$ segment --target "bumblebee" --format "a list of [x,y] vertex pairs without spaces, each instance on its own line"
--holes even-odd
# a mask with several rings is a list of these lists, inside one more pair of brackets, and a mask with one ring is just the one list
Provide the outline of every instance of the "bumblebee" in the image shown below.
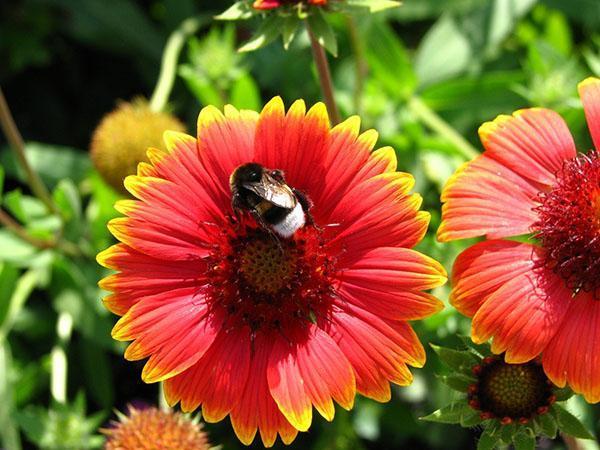
[[282,171],[268,169],[257,163],[246,163],[236,168],[230,176],[230,187],[232,195],[232,208],[237,218],[245,211],[250,213],[261,227],[283,238],[290,238],[294,233],[305,225],[307,220],[312,221],[309,211],[311,204],[307,197],[302,192],[287,185]]

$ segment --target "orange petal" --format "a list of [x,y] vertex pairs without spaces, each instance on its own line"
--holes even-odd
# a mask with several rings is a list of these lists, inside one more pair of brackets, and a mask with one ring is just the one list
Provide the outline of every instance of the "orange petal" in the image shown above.
[[581,99],[583,103],[586,118],[589,130],[596,150],[600,150],[600,78],[590,77],[579,83],[578,88]]

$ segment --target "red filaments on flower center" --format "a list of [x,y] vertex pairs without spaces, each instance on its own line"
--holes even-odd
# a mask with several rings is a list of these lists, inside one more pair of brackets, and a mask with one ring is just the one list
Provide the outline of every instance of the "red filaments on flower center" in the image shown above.
[[213,312],[226,315],[225,327],[249,326],[253,333],[269,330],[283,331],[301,322],[314,322],[321,317],[326,317],[329,313],[335,293],[331,276],[334,270],[333,263],[323,250],[319,231],[312,227],[305,227],[297,231],[291,239],[280,238],[260,228],[245,226],[228,235],[209,258],[209,270],[206,297]]
[[539,219],[533,226],[546,252],[545,265],[566,280],[567,286],[575,292],[584,291],[591,292],[596,299],[600,299],[600,154],[595,150],[586,155],[581,155],[565,163],[562,169],[557,175],[557,185],[549,192],[541,193],[539,199],[541,206],[537,208]]

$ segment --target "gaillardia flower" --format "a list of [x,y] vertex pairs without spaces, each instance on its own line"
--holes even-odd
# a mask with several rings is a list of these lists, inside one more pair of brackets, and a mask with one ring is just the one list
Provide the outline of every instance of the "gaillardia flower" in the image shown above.
[[121,102],[116,109],[106,115],[94,131],[90,147],[90,155],[94,165],[104,180],[119,192],[127,193],[123,186],[123,181],[126,176],[135,174],[138,163],[147,160],[146,152],[149,146],[163,146],[162,134],[167,130],[185,131],[185,125],[170,113],[152,111],[146,99],[138,98],[131,102]]
[[[419,211],[421,196],[409,193],[415,180],[409,174],[396,172],[395,152],[387,146],[371,153],[378,135],[372,130],[359,134],[359,118],[353,117],[331,129],[324,104],[319,103],[306,112],[304,102],[296,101],[286,114],[281,98],[272,99],[259,114],[226,106],[223,113],[211,106],[200,111],[197,138],[174,132],[165,133],[168,151],[149,150],[150,164],[140,163],[137,176],[128,177],[124,185],[138,199],[120,201],[115,207],[128,217],[111,220],[109,228],[121,242],[97,256],[102,265],[120,272],[101,280],[100,287],[113,292],[104,300],[108,309],[122,316],[112,332],[116,340],[133,340],[124,356],[131,361],[149,357],[141,376],[145,382],[164,381],[166,398],[172,406],[179,401],[184,412],[201,407],[205,421],[216,422],[229,415],[235,431],[244,444],[252,442],[258,429],[265,446],[271,446],[279,433],[286,444],[311,425],[313,405],[328,421],[334,418],[334,401],[346,409],[352,408],[356,392],[383,402],[390,399],[390,382],[406,386],[413,378],[406,365],[421,367],[426,359],[423,347],[407,321],[429,316],[442,308],[440,301],[423,291],[443,284],[446,279],[442,265],[412,249],[426,233],[430,214]],[[233,214],[230,178],[235,169],[250,162],[261,164],[275,178],[307,196],[312,205],[304,225],[286,239],[247,213]],[[270,206],[262,201],[255,211]]]
[[202,425],[195,420],[191,420],[179,413],[171,411],[163,411],[155,407],[143,408],[139,409],[129,405],[127,416],[117,412],[120,420],[112,422],[110,427],[100,430],[108,437],[104,449],[107,450],[208,450],[210,446],[207,435],[202,429]]
[[[545,109],[525,109],[484,124],[479,131],[486,152],[458,170],[448,182],[443,192],[443,221],[438,232],[441,241],[485,235],[489,240],[474,245],[459,255],[453,268],[451,302],[461,313],[472,317],[472,339],[479,344],[493,338],[492,350],[496,353],[505,352],[506,362],[523,363],[541,354],[545,372],[555,384],[562,387],[567,383],[590,402],[600,402],[600,225],[600,127],[600,79],[590,78],[580,83],[579,88],[588,124],[596,150],[577,155],[573,140],[563,119],[555,112]],[[501,239],[532,233],[532,243]]]

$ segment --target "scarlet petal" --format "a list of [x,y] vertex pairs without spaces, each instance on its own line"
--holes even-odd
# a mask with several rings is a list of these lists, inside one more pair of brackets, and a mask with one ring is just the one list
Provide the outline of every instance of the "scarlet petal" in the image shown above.
[[521,363],[531,360],[542,352],[562,324],[572,298],[572,291],[565,286],[564,280],[545,268],[535,268],[527,272],[522,273],[506,283],[488,298],[475,315],[472,324],[472,337],[475,342],[482,343],[493,337],[492,351],[499,353],[506,351],[505,360],[510,363]]
[[543,364],[545,372],[552,381],[559,386],[564,386],[566,382],[576,392],[583,395],[588,402],[595,403],[600,401],[600,348],[600,302],[587,293],[583,292],[573,298],[569,305],[567,316],[546,348],[543,355]]
[[481,140],[486,150],[485,155],[498,161],[524,178],[543,185],[552,185],[555,181],[555,174],[562,166],[565,160],[572,158],[576,155],[576,149],[570,132],[565,122],[556,112],[541,108],[534,108],[517,111],[511,116],[501,115],[491,122],[484,123],[479,130]]
[[444,270],[440,263],[427,256],[413,250],[402,248],[380,247],[366,253],[350,267],[342,271],[339,276],[341,281],[380,290],[398,289],[417,290],[430,289],[444,284],[447,278]]
[[271,348],[271,339],[260,333],[255,339],[250,364],[246,386],[239,400],[231,413],[231,422],[237,436],[244,444],[249,445],[254,439],[258,427],[264,447],[272,447],[279,433],[286,444],[294,440],[298,432],[285,418],[274,401],[269,390],[267,380],[267,369]]
[[210,197],[219,198],[221,202],[228,204],[230,199],[229,177],[237,166],[254,160],[254,140],[258,117],[256,113],[249,111],[239,111],[231,106],[226,106],[223,114],[216,107],[208,106],[201,111],[198,120],[198,151],[200,160],[211,182],[204,187]]
[[285,115],[283,103],[278,96],[267,104],[262,111],[257,125],[255,146],[256,150],[255,160],[267,167],[280,169],[285,172],[287,183],[312,197],[312,191],[320,190],[320,184],[324,177],[323,156],[327,149],[329,130],[329,121],[325,104],[318,103],[305,114],[305,105],[303,101],[296,101]]
[[452,273],[452,284],[453,288],[450,297],[450,303],[462,313],[470,317],[474,315],[488,297],[501,287],[505,283],[530,270],[534,267],[534,249],[531,245],[505,240],[491,240],[476,244],[461,253],[455,261]]
[[312,406],[310,398],[304,386],[300,381],[302,377],[296,356],[291,343],[280,336],[275,336],[274,341],[267,368],[267,379],[270,392],[280,410],[293,427],[301,431],[307,431],[312,421]]
[[335,414],[333,399],[345,409],[350,410],[354,404],[355,390],[355,380],[352,367],[336,343],[323,331],[313,324],[306,339],[298,345],[296,351],[301,375],[306,391],[315,407],[325,419],[331,421]]
[[170,405],[174,404],[180,399],[182,411],[192,411],[202,404],[202,416],[208,422],[216,422],[222,420],[236,405],[242,393],[248,377],[251,350],[250,346],[249,331],[246,327],[227,332],[221,331],[210,348],[197,363],[177,376],[169,379],[165,383],[165,395]]
[[583,103],[586,119],[593,141],[595,149],[600,150],[600,79],[591,77],[583,81],[577,86]]
[[338,293],[343,300],[353,304],[365,310],[375,314],[383,318],[394,320],[416,320],[426,318],[443,309],[443,303],[432,295],[424,292],[403,290],[394,291],[384,290],[379,290],[366,286],[356,286],[346,282],[340,286]]
[[491,239],[520,235],[529,233],[532,224],[538,219],[533,209],[536,205],[534,200],[540,190],[531,183],[504,165],[486,155],[478,157],[460,168],[447,182],[443,190],[441,199],[444,204],[442,208],[442,223],[438,230],[438,239],[443,242],[452,240],[485,235]]
[[347,191],[358,184],[384,172],[395,172],[397,164],[395,152],[387,148],[371,153],[377,139],[378,135],[374,130],[370,130],[360,135],[360,119],[356,115],[333,127],[331,131],[326,153],[323,156],[323,167],[328,171],[322,179],[320,191],[312,193],[315,204],[315,214],[327,216],[333,207],[338,204]]
[[336,311],[327,330],[340,347],[350,362],[355,371],[357,388],[358,392],[368,397],[381,401],[388,401],[390,397],[389,381],[402,385],[409,385],[412,381],[412,375],[408,369],[407,364],[420,367],[425,363],[425,352],[416,335],[407,323],[396,321],[387,321],[365,311],[345,304],[339,306],[344,309]]
[[127,359],[136,360],[151,356],[142,373],[142,378],[148,383],[162,380],[184,371],[200,358],[213,342],[220,324],[213,319],[209,321],[205,320],[206,305],[195,303],[195,289],[184,288],[157,295],[144,297],[137,303],[118,321],[113,330],[113,338],[120,340],[134,340],[125,353]]

